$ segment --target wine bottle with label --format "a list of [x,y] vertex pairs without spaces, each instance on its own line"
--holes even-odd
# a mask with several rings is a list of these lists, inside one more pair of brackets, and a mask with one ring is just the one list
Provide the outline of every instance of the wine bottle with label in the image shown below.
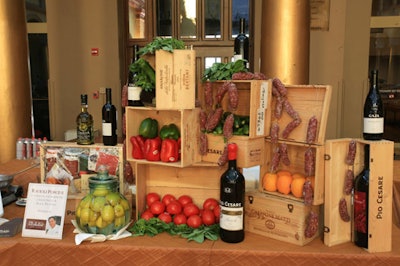
[[246,68],[248,69],[250,68],[249,53],[249,38],[246,36],[245,31],[245,20],[244,18],[240,18],[240,30],[234,41],[234,59],[235,61],[240,59],[248,61],[246,63]]
[[[137,75],[131,71],[129,71],[128,78],[128,105],[131,106],[144,106],[140,99],[142,88],[135,85],[134,78]],[[138,45],[134,45],[134,56],[132,62],[133,62],[139,59],[138,50],[139,49]]]
[[220,205],[221,209],[220,224],[220,237],[224,242],[233,243],[237,243],[244,240],[244,210],[245,188],[245,179],[242,173],[237,168],[236,162],[238,145],[234,143],[228,143],[228,169],[222,174],[220,182]]
[[384,109],[382,99],[379,92],[378,74],[378,70],[371,71],[370,84],[370,88],[364,104],[364,116],[363,135],[364,139],[369,140],[380,140],[383,138],[384,128]]
[[102,110],[102,128],[103,140],[103,144],[109,146],[115,146],[117,143],[117,113],[116,108],[112,103],[111,88],[106,88],[106,102],[103,107]]
[[368,248],[368,217],[369,183],[369,178],[370,170],[369,166],[370,158],[370,145],[366,144],[364,147],[364,167],[361,173],[355,178],[354,185],[354,242],[358,247]]
[[77,144],[85,145],[89,145],[94,143],[94,138],[93,119],[92,115],[88,112],[88,103],[87,94],[82,94],[81,97],[81,111],[79,115],[78,115],[76,119],[77,129]]

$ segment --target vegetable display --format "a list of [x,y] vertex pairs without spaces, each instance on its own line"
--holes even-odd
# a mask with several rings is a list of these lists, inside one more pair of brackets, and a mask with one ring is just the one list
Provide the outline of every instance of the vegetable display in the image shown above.
[[146,201],[147,209],[143,211],[138,220],[128,230],[133,233],[133,236],[145,236],[143,235],[153,236],[165,232],[171,235],[176,235],[185,238],[189,241],[193,241],[201,243],[208,239],[214,241],[218,239],[219,233],[219,214],[220,216],[219,202],[213,198],[207,198],[200,207],[193,203],[193,199],[188,195],[182,195],[177,198],[173,195],[169,194],[165,194],[162,198],[159,194],[153,192],[146,194]]
[[161,161],[166,163],[179,161],[181,156],[180,152],[181,140],[180,135],[180,130],[176,124],[172,123],[164,125],[158,131],[159,125],[158,120],[149,117],[142,120],[139,127],[139,134],[135,136],[130,136],[130,142],[132,146],[132,158],[137,159],[143,159],[154,162]]

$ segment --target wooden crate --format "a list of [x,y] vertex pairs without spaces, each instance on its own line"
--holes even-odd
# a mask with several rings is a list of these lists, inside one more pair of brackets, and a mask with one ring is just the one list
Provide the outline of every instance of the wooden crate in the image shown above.
[[[183,167],[191,165],[196,162],[202,161],[197,147],[199,138],[199,108],[192,109],[168,110],[161,110],[157,108],[139,107],[126,107],[126,134],[127,138],[126,145],[126,156],[127,160],[142,163],[146,163],[158,165],[163,165],[175,167]],[[172,123],[176,124],[180,130],[181,134],[181,160],[177,162],[173,162],[167,163],[159,161],[157,162],[152,162],[145,160],[140,160],[132,158],[132,146],[129,140],[131,136],[135,136],[139,134],[139,128],[142,121],[149,117],[157,120],[159,125],[159,129],[164,125]]]
[[312,149],[315,156],[314,188],[313,205],[319,205],[324,203],[325,179],[325,167],[324,163],[325,147],[318,145],[310,145],[302,143],[280,141],[276,144],[271,143],[270,140],[265,140],[265,163],[262,164],[260,172],[259,189],[262,192],[267,194],[274,195],[293,200],[298,201],[303,203],[305,199],[296,197],[291,194],[285,195],[279,192],[270,192],[263,189],[262,183],[264,174],[271,171],[271,163],[274,153],[276,147],[282,144],[286,144],[291,165],[286,166],[281,161],[277,170],[289,170],[292,174],[299,173],[306,176],[304,168],[305,168],[304,157],[305,152],[308,148]]
[[210,197],[217,199],[219,199],[220,184],[220,177],[227,168],[205,166],[199,165],[182,168],[178,168],[168,167],[161,165],[137,164],[135,173],[136,175],[136,217],[146,209],[146,194],[152,192],[158,193],[161,196],[169,193],[177,197],[185,194],[191,196],[195,204],[201,207],[204,200]]
[[[105,162],[106,164],[112,160],[113,164],[108,164],[108,166],[112,166],[110,169],[110,174],[117,177],[119,181],[119,191],[122,192],[128,188],[124,181],[123,152],[123,145],[119,144],[115,146],[106,146],[101,144],[85,145],[81,145],[71,142],[67,142],[47,141],[49,142],[42,143],[40,147],[40,162],[41,182],[45,183],[45,179],[48,172],[48,161],[47,159],[49,150],[56,151],[56,156],[61,159],[58,161],[63,168],[63,158],[65,155],[65,149],[72,148],[82,150],[81,155],[85,154],[88,162],[85,166],[90,169],[89,171],[81,169],[81,167],[78,168],[79,176],[75,176],[74,181],[75,188],[80,192],[88,192],[88,185],[87,180],[88,176],[92,176],[96,175],[96,167]],[[79,165],[83,164],[83,157],[79,156]],[[74,192],[70,187],[69,193]]]
[[[239,96],[238,109],[232,113],[239,115],[248,116],[250,117],[249,128],[249,138],[254,138],[263,137],[269,134],[271,105],[271,80],[230,80],[228,81],[217,81],[211,83],[213,93],[214,105],[214,109],[216,104],[215,97],[219,86],[221,86],[226,82],[233,82],[236,86],[238,90]],[[199,98],[202,108],[205,108],[204,89],[206,85],[204,82],[198,89],[197,97]],[[229,111],[228,104],[228,95],[226,94],[221,102],[221,106],[224,111]]]
[[[310,242],[321,235],[323,227],[321,205],[306,206],[300,202],[270,195],[256,191],[250,191],[246,193],[245,210],[245,231],[250,232],[285,242],[303,246]],[[305,232],[307,225],[307,218],[312,210],[319,215],[318,230],[312,237],[305,237]]]
[[[290,123],[293,119],[284,110],[281,117],[278,121],[274,116],[276,105],[276,97],[272,97],[271,109],[271,125],[276,121],[278,122],[280,130],[279,136],[280,140],[299,142],[306,143],[306,138],[309,119],[313,116],[317,117],[318,123],[317,136],[316,141],[311,144],[323,145],[325,140],[325,135],[332,90],[331,86],[327,85],[289,85],[285,87],[288,89],[287,98],[295,111],[297,111],[302,121],[301,124],[292,131],[287,139],[283,139],[281,134],[288,123]],[[270,137],[269,133],[270,129],[268,127],[268,137]]]
[[195,77],[195,63],[196,55],[194,50],[175,50],[171,53],[163,50],[157,50],[155,55],[156,95],[156,109],[191,109],[195,108],[195,97],[196,91],[195,86],[196,82]]
[[[243,168],[250,167],[263,164],[264,159],[264,149],[265,137],[254,138],[250,138],[245,136],[233,136],[229,141],[229,142],[238,144],[237,161],[237,166]],[[202,162],[209,162],[216,163],[223,152],[226,144],[223,140],[222,136],[210,134],[207,134],[208,144],[207,154],[201,157]]]
[[369,216],[368,220],[369,228],[368,252],[384,252],[391,251],[392,239],[392,206],[393,184],[393,165],[394,143],[386,140],[378,141],[366,141],[362,139],[356,139],[356,158],[353,166],[350,166],[345,163],[349,144],[352,139],[338,139],[326,141],[326,153],[327,159],[325,167],[325,205],[324,218],[325,222],[324,243],[328,246],[332,246],[352,241],[352,222],[345,222],[341,220],[338,207],[339,201],[343,196],[346,199],[349,212],[352,213],[352,199],[350,195],[344,195],[343,191],[345,174],[348,169],[353,170],[355,177],[361,172],[364,166],[364,145],[370,144],[370,167],[369,190]]

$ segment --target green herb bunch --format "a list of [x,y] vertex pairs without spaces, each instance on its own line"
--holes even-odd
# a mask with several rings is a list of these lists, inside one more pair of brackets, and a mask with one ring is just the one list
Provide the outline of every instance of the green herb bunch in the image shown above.
[[211,82],[219,80],[231,80],[234,73],[241,72],[247,72],[247,68],[246,70],[245,65],[243,62],[245,60],[238,60],[234,62],[224,63],[215,63],[209,68],[205,69],[202,79],[203,83],[205,81],[211,81]]
[[173,50],[178,49],[184,49],[185,45],[183,41],[173,38],[155,37],[152,42],[149,43],[139,50],[138,53],[141,57],[142,56],[146,54],[154,54],[158,50],[164,50],[169,52],[173,52]]
[[203,243],[207,239],[214,241],[218,239],[219,233],[219,223],[208,226],[202,225],[197,228],[192,228],[185,224],[176,225],[172,222],[170,223],[166,223],[158,218],[153,217],[148,220],[142,219],[142,218],[136,221],[133,226],[128,229],[128,231],[132,232],[134,236],[145,236],[143,235],[153,236],[165,232],[171,235],[176,235],[185,238],[189,241],[194,241],[198,243]]

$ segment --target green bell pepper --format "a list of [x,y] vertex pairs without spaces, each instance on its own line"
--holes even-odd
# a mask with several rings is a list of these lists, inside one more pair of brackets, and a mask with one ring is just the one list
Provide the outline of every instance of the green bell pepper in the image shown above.
[[178,139],[180,136],[180,131],[178,127],[174,124],[172,123],[168,125],[164,125],[160,130],[160,136],[162,140],[167,139],[171,139],[178,140]]
[[149,118],[144,119],[141,123],[139,129],[139,135],[140,135],[146,138],[154,138],[158,136],[158,121],[149,117]]

